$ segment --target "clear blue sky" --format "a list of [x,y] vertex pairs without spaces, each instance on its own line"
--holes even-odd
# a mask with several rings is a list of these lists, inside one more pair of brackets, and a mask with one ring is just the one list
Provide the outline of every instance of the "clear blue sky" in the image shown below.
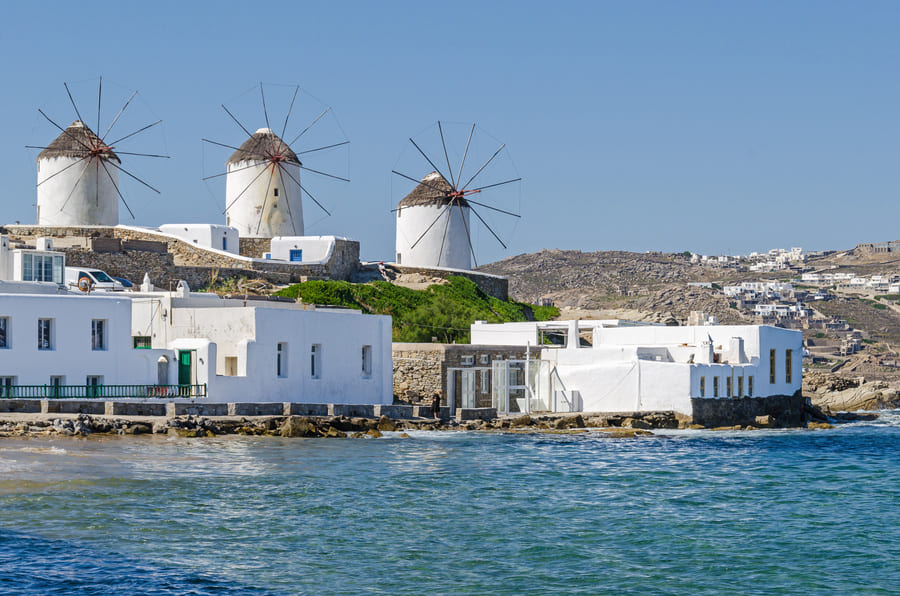
[[[5,119],[0,149],[6,182],[0,220],[34,223],[35,152],[23,146],[47,143],[58,134],[36,113],[39,106],[67,125],[75,116],[67,110],[63,80],[95,85],[99,74],[111,90],[139,89],[139,115],[163,118],[162,144],[173,159],[141,170],[163,193],[157,197],[127,185],[138,224],[192,221],[223,222],[220,203],[200,177],[208,173],[211,153],[201,136],[236,144],[242,140],[220,106],[258,83],[299,84],[333,107],[350,141],[350,184],[327,186],[327,200],[335,214],[307,232],[357,237],[364,258],[390,259],[394,240],[390,171],[414,135],[439,120],[476,123],[506,144],[524,180],[521,221],[504,251],[482,234],[478,249],[480,263],[543,248],[651,250],[732,253],[795,245],[813,249],[851,247],[857,242],[899,239],[897,199],[900,189],[900,2],[830,2],[818,0],[785,2],[646,2],[151,2],[16,3],[4,6],[0,28],[0,101]],[[147,150],[161,135],[149,135],[146,147],[136,140],[131,150]]]

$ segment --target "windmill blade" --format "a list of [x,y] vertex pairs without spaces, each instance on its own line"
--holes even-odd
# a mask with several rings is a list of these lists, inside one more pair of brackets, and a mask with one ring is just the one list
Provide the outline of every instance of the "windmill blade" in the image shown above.
[[[282,184],[285,196],[285,202],[287,206],[288,214],[291,220],[292,229],[295,235],[299,235],[296,228],[296,222],[295,222],[290,204],[290,199],[288,191],[288,185]],[[277,166],[279,167],[279,171],[283,174],[284,172],[282,164],[277,162]]]
[[451,176],[451,186],[455,187],[455,180],[453,174],[452,168],[449,161],[449,158],[442,130],[441,122],[438,120],[438,126],[445,158],[450,176]]
[[483,203],[478,202],[468,198],[466,198],[467,203],[478,205],[488,209],[502,213],[508,215],[519,218],[521,218],[521,215],[490,206]]
[[101,103],[102,91],[102,75],[99,79],[98,89],[98,93],[97,116],[97,132],[99,132],[100,128]]
[[150,128],[162,122],[162,119],[152,123],[139,129],[136,131],[118,139],[107,145],[112,146],[118,143]]
[[207,180],[227,175],[227,174],[232,172],[236,172],[258,166],[258,163],[254,163],[249,165],[238,168],[233,169],[222,173],[202,178],[203,181]]
[[[261,175],[266,172],[268,168],[264,168],[257,174],[237,196],[227,205],[225,209],[222,213],[226,213],[231,206],[240,199],[242,195],[246,192]],[[254,164],[255,166],[260,164]]]
[[480,191],[486,189],[495,187],[511,183],[523,180],[521,177],[513,179],[509,180],[480,187],[474,189],[470,189],[471,192]]
[[92,158],[85,165],[82,171],[69,193],[66,199],[60,207],[58,212],[62,212],[73,195],[79,184],[84,177],[91,162]]
[[75,103],[72,95],[66,83],[64,81],[64,86],[78,118],[83,124],[85,121],[81,116],[77,107]]
[[86,150],[91,152],[92,148],[86,145],[79,139],[75,137],[65,129],[51,119],[40,109],[38,109],[39,113],[52,124],[57,128],[64,134],[83,147]]
[[135,90],[119,111],[111,123],[106,131],[100,139],[105,143],[105,139],[111,130],[137,93]]
[[412,138],[409,138],[410,141],[423,156],[434,169],[444,180],[448,184],[449,184],[454,191],[456,190],[456,187],[452,184],[447,179],[434,164],[430,159],[421,149],[415,142]]
[[313,200],[315,204],[321,208],[328,216],[332,215],[298,180],[293,175],[286,167],[282,166],[284,173],[286,173],[290,179],[296,183],[301,189],[304,192]]
[[206,142],[227,148],[246,153],[253,153],[253,151],[244,149],[230,145],[214,141],[208,139],[202,138],[202,141]]
[[461,180],[461,176],[462,172],[466,159],[470,144],[476,125],[473,123],[466,145],[463,157],[461,161],[459,169],[456,178],[457,180]]
[[432,222],[425,230],[422,234],[410,247],[412,250],[419,243],[443,215],[447,212],[448,208],[452,207],[452,203],[449,203],[443,207],[436,217]]
[[158,194],[162,193],[157,189],[138,177],[131,173],[126,170],[119,165],[109,160],[109,164],[145,186],[152,190]]
[[287,113],[285,119],[282,132],[280,136],[283,139],[291,112],[297,95],[299,91],[299,84],[296,87]]
[[268,180],[263,204],[261,208],[257,225],[256,232],[258,235],[261,225],[262,219],[265,213],[265,209],[269,199],[269,193],[274,175],[275,169],[274,164],[266,167],[266,170],[270,172],[269,180]]
[[[132,219],[136,219],[133,212],[128,205],[118,186],[113,178],[110,173],[103,160],[98,160],[109,178],[115,189],[132,218]],[[99,187],[99,184],[96,186]]]
[[287,143],[289,147],[292,145],[323,117],[332,109],[329,107],[324,111],[316,118],[302,131],[289,143]]
[[166,155],[151,154],[139,153],[119,151],[116,151],[117,154],[122,155],[141,156],[145,157],[164,158],[170,158],[170,156]]
[[465,215],[462,209],[462,207],[459,201],[455,201],[456,205],[459,209],[460,214],[468,242],[473,261],[476,267],[478,266],[476,257],[469,230],[468,224],[465,218]]
[[423,181],[420,181],[402,173],[392,170],[392,173],[399,175],[417,184],[421,184],[426,186],[438,192],[446,194],[447,191],[431,185]]
[[221,106],[226,112],[235,122],[247,135],[249,137],[253,136],[240,122],[225,106],[223,103]]
[[502,144],[500,148],[489,158],[486,163],[480,167],[476,172],[466,183],[463,187],[464,190],[484,169],[505,147],[507,145]]
[[308,150],[296,153],[297,155],[301,155],[309,153],[328,149],[348,144],[350,143],[350,140],[330,145],[313,149]]
[[503,247],[505,249],[509,248],[507,246],[487,223],[474,208],[470,207],[472,211],[481,222],[491,233]]
[[74,162],[51,175],[46,178],[37,184],[36,187],[38,187],[44,183],[48,181],[54,177],[77,165],[86,159],[89,159],[90,156],[86,156],[79,158],[79,160]]
[[264,117],[266,124],[267,129],[271,130],[268,117],[263,87],[261,81],[259,85],[261,95],[263,111],[264,111]]
[[440,264],[447,236],[448,228],[449,230],[449,225],[451,218],[449,215],[445,220],[444,232],[443,233],[437,263]]
[[350,180],[345,178],[329,174],[300,165],[299,167],[304,170],[324,176],[347,182],[350,182]]

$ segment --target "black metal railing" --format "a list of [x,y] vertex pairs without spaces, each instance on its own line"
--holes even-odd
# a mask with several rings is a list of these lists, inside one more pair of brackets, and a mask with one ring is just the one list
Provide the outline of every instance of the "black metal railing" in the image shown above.
[[0,398],[13,399],[110,399],[133,398],[207,398],[207,384],[160,385],[0,385]]

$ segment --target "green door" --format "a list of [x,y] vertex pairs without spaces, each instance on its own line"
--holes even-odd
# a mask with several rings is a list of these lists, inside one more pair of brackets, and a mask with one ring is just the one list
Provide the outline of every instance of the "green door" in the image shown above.
[[189,350],[179,351],[178,364],[178,385],[188,385],[192,384],[192,355],[193,351]]

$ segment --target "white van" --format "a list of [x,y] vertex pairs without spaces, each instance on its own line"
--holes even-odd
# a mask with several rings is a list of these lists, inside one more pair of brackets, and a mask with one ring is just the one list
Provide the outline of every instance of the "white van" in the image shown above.
[[[65,267],[65,279],[67,287],[71,290],[90,291],[121,291],[125,289],[123,285],[101,270],[88,268],[74,267]],[[80,283],[82,279],[87,280],[87,283]]]

